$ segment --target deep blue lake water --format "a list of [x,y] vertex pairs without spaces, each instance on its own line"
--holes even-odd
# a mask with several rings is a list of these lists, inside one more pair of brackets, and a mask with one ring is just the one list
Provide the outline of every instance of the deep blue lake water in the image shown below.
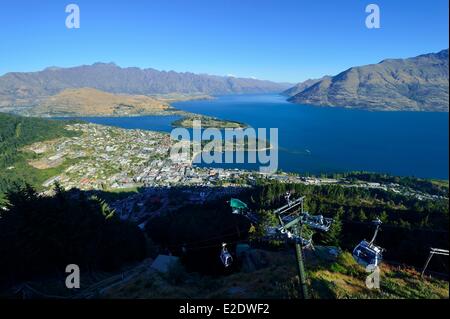
[[[448,113],[405,112],[374,112],[291,104],[285,101],[285,97],[277,95],[240,95],[236,96],[222,96],[212,100],[179,102],[172,104],[178,109],[246,123],[255,128],[278,128],[279,142],[279,168],[285,171],[305,173],[339,172],[361,170],[419,177],[448,179],[449,154],[448,150],[449,134],[449,122]],[[171,131],[170,123],[179,117],[173,116],[162,117],[147,116],[124,118],[83,118],[90,122],[121,127],[166,131]],[[233,165],[215,164],[222,167],[252,168],[252,165],[238,164]]]

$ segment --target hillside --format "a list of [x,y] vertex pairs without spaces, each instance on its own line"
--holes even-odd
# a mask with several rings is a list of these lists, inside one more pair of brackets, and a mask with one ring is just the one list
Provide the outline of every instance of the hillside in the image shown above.
[[[151,268],[154,259],[150,258],[115,272],[98,272],[85,277],[85,285],[78,291],[68,291],[60,280],[30,281],[23,288],[34,298],[51,295],[63,298],[90,299],[94,298],[109,299],[171,299],[175,298],[204,299],[249,299],[258,298],[281,299],[299,299],[297,271],[293,252],[284,251],[274,252],[259,250],[252,250],[253,259],[259,259],[259,264],[252,263],[252,269],[245,264],[240,271],[219,276],[205,276],[198,273],[189,272],[180,264],[172,266],[167,273],[160,273]],[[428,277],[422,279],[416,269],[405,267],[396,267],[386,264],[381,265],[380,289],[368,289],[365,284],[366,273],[363,267],[355,263],[351,255],[345,251],[337,258],[328,258],[327,253],[328,248],[318,246],[315,251],[307,251],[306,262],[309,294],[312,299],[449,299],[449,281]],[[8,289],[0,293],[7,297],[16,296],[12,290]]]
[[55,187],[56,196],[43,196],[30,187],[24,187],[8,193],[6,208],[0,210],[0,282],[0,291],[5,287],[26,281],[31,277],[44,278],[58,273],[62,273],[71,260],[82,269],[109,271],[117,269],[128,263],[142,260],[146,252],[146,245],[145,238],[137,226],[122,220],[105,202],[94,196],[76,196],[65,192],[61,187]]
[[391,111],[431,111],[448,112],[449,94],[449,72],[448,49],[439,52],[421,55],[413,58],[403,59],[388,59],[376,64],[357,67],[353,67],[333,77],[327,77],[291,97],[289,101],[300,104],[307,104],[323,106],[335,106],[360,109]]
[[152,97],[140,95],[131,95],[113,94],[90,88],[82,88],[80,89],[67,89],[57,94],[46,99],[37,106],[29,111],[29,115],[39,115],[60,116],[71,115],[94,116],[129,115],[160,114],[170,109],[169,104],[161,101]]
[[289,85],[247,78],[225,77],[202,74],[169,72],[152,69],[142,69],[134,67],[122,68],[112,63],[96,63],[92,65],[86,65],[68,68],[48,68],[40,72],[14,73],[9,73],[0,77],[0,108],[7,107],[33,106],[43,99],[57,94],[66,89],[87,88],[92,88],[111,93],[142,95],[175,93],[192,94],[233,94],[278,92],[287,89]]
[[285,91],[281,93],[283,95],[291,97],[296,95],[302,92],[308,88],[319,82],[328,78],[330,78],[330,76],[325,76],[319,79],[309,79],[305,81],[299,83]]
[[[181,267],[174,267],[166,275],[147,269],[129,277],[126,282],[103,288],[103,298],[201,298],[271,298],[278,299],[299,298],[297,273],[294,254],[286,252],[274,252],[255,250],[251,253],[261,259],[261,263],[252,269],[244,267],[242,271],[220,277],[209,277],[187,272]],[[309,293],[313,299],[403,299],[444,299],[449,297],[448,291],[449,287],[447,281],[427,278],[422,280],[419,273],[414,269],[405,267],[393,267],[384,263],[381,267],[380,289],[368,289],[365,285],[365,279],[367,275],[363,267],[357,264],[349,253],[343,253],[336,259],[330,259],[326,253],[327,247],[317,247],[315,251],[309,251],[306,256],[307,261]]]
[[22,117],[0,113],[0,200],[1,202],[2,193],[8,189],[15,183],[25,183],[38,184],[55,174],[54,170],[37,170],[28,165],[27,161],[31,155],[22,151],[24,146],[40,141],[44,141],[67,136],[73,136],[77,134],[65,130],[66,123],[58,121],[43,119]]

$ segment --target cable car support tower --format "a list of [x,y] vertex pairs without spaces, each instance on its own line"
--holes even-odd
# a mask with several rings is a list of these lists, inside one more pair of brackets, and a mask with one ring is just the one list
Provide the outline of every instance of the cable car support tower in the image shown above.
[[[326,218],[321,215],[312,215],[304,211],[304,203],[305,197],[303,196],[291,201],[290,198],[291,194],[288,192],[285,196],[287,204],[277,209],[273,212],[277,217],[279,221],[279,226],[266,229],[267,239],[283,239],[295,243],[295,247],[298,273],[299,277],[301,294],[304,299],[309,299],[306,278],[306,274],[304,262],[303,248],[312,247],[312,239],[307,240],[302,237],[302,229],[304,224],[315,230],[324,231],[328,231],[331,226],[333,220],[330,218]],[[246,211],[247,206],[238,200],[232,199],[230,203],[233,209],[233,213],[242,215],[248,218],[250,221],[254,222],[258,219],[254,214]]]

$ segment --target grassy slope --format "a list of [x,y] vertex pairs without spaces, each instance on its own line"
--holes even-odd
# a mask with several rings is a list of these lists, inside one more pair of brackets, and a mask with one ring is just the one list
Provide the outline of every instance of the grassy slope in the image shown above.
[[367,298],[388,299],[396,299],[400,298],[413,299],[430,299],[449,298],[449,285],[447,281],[432,279],[421,279],[419,273],[414,269],[407,267],[400,267],[382,264],[380,268],[380,289],[368,289],[365,285],[365,279],[367,275],[364,269],[355,262],[349,253],[345,253],[340,256],[336,262],[326,267],[319,267],[311,272],[311,281],[313,288],[313,294],[317,297],[323,298],[327,297],[334,298],[354,298],[363,299]]
[[[169,274],[161,274],[154,272],[148,272],[137,277],[123,285],[117,286],[113,289],[109,290],[105,297],[114,298],[298,298],[295,260],[293,254],[284,252],[264,252],[269,261],[267,267],[251,272],[241,272],[219,278],[206,277],[195,274],[188,274],[180,268],[174,269]],[[417,272],[408,268],[400,268],[382,265],[381,272],[381,290],[369,290],[365,285],[366,274],[363,268],[354,262],[349,253],[344,253],[335,261],[325,259],[318,253],[310,253],[307,257],[308,278],[311,296],[316,299],[379,298],[395,299],[400,298],[449,298],[449,282],[433,279],[422,280]]]

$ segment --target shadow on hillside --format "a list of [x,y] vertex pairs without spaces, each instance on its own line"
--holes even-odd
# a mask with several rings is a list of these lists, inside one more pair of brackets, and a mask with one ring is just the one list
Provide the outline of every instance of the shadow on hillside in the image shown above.
[[[68,195],[75,198],[81,196],[87,197],[94,196],[105,200],[121,219],[130,221],[140,227],[151,241],[153,245],[152,253],[154,258],[157,254],[173,255],[180,257],[187,270],[210,275],[220,275],[232,273],[239,268],[236,256],[236,246],[247,241],[251,223],[245,217],[233,214],[228,202],[233,197],[237,197],[247,202],[252,207],[251,197],[252,193],[248,188],[195,186],[191,187],[143,187],[133,191],[116,192],[98,191],[83,191],[76,189],[68,190]],[[224,267],[220,258],[223,243],[227,243],[227,247],[235,262],[229,267]]]

